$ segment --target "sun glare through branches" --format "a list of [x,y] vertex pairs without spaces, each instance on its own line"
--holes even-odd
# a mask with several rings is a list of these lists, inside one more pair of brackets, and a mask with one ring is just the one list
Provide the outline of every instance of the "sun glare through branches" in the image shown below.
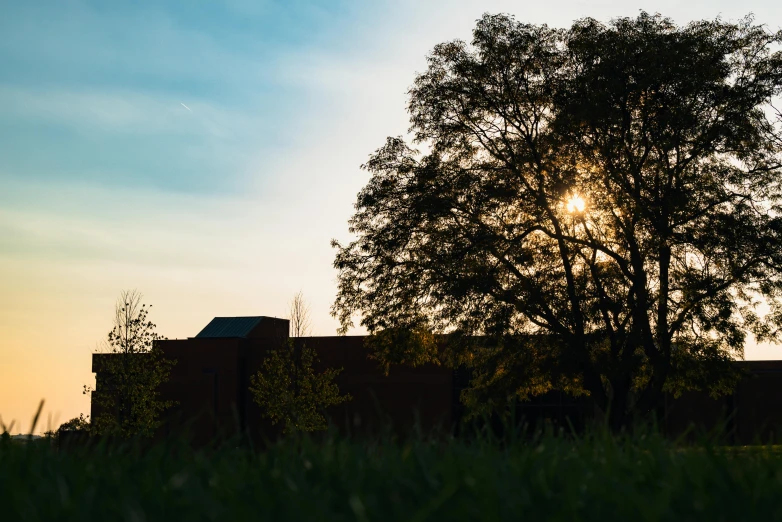
[[566,209],[570,213],[580,213],[584,211],[586,205],[585,201],[581,196],[577,194],[572,194],[567,203]]

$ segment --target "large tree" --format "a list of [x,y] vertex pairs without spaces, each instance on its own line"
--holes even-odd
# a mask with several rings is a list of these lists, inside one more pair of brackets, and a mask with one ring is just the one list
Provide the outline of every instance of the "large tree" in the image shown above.
[[497,405],[496,399],[524,398],[556,388],[587,394],[620,426],[631,412],[652,410],[665,392],[693,388],[724,393],[735,379],[730,361],[741,356],[748,333],[760,340],[778,340],[782,316],[782,252],[780,118],[772,103],[782,90],[782,33],[771,33],[748,18],[737,23],[704,20],[679,27],[666,18],[645,14],[604,24],[587,18],[564,30],[520,23],[506,15],[485,15],[476,26],[471,46],[459,40],[436,46],[410,91],[411,133],[424,152],[416,151],[401,138],[389,138],[364,166],[372,178],[359,195],[349,229],[357,238],[345,246],[336,243],[339,292],[332,310],[346,332],[356,314],[376,339],[417,339],[424,330],[451,335],[445,352],[429,343],[379,342],[381,360],[419,362],[432,359],[475,367],[475,378],[464,399],[479,405]]

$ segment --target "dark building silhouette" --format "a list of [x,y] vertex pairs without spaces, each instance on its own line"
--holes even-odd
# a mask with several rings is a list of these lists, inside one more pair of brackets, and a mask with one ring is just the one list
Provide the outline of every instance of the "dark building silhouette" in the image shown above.
[[[175,401],[178,405],[167,413],[164,431],[172,432],[187,427],[197,443],[207,442],[219,435],[248,433],[255,439],[276,436],[276,430],[262,419],[260,408],[252,400],[248,389],[251,376],[259,371],[266,350],[288,340],[289,320],[260,317],[216,317],[193,338],[158,341],[166,357],[177,361],[169,380],[160,390],[163,399]],[[318,368],[344,368],[336,379],[340,392],[352,394],[352,400],[329,409],[329,418],[341,429],[356,433],[372,433],[389,426],[401,434],[408,431],[417,423],[424,431],[436,428],[455,429],[463,413],[458,394],[469,383],[469,374],[465,369],[454,370],[430,364],[414,368],[394,365],[386,376],[374,360],[369,359],[363,336],[299,337],[293,342],[314,348],[319,356]],[[715,399],[702,392],[687,393],[677,399],[668,396],[661,408],[661,428],[670,435],[678,435],[694,425],[696,431],[723,428],[729,440],[739,443],[782,439],[782,361],[737,361],[748,372],[733,395]],[[588,398],[575,399],[559,392],[553,392],[518,405],[518,417],[531,425],[547,423],[580,430],[594,416],[594,409]],[[93,354],[93,370],[96,374],[96,394],[102,391],[101,359],[111,354]],[[100,414],[93,402],[92,417]]]
[[[187,425],[197,442],[206,442],[219,435],[231,435],[238,431],[247,432],[255,439],[276,435],[275,429],[263,420],[259,406],[254,403],[248,389],[251,376],[259,372],[265,351],[288,340],[289,320],[268,317],[216,317],[192,339],[158,341],[166,357],[176,360],[169,381],[161,387],[161,398],[178,403],[167,413],[166,430],[177,430]],[[423,429],[430,429],[439,424],[447,428],[452,424],[452,370],[432,365],[425,365],[417,368],[395,367],[385,376],[376,362],[368,359],[363,336],[300,337],[293,342],[315,348],[318,358],[317,369],[344,368],[335,380],[341,392],[352,394],[352,400],[328,410],[329,418],[342,429],[360,433],[373,432],[390,425],[399,431],[408,430],[418,421]],[[102,391],[101,359],[113,354],[93,354],[93,370],[96,374],[96,394]],[[91,414],[94,419],[100,414],[94,401]]]

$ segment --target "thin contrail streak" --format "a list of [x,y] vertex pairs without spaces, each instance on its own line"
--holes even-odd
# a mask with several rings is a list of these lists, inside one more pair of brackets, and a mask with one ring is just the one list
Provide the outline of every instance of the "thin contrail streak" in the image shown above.
[[193,111],[188,107],[188,106],[181,102],[179,103],[186,109],[191,112]]

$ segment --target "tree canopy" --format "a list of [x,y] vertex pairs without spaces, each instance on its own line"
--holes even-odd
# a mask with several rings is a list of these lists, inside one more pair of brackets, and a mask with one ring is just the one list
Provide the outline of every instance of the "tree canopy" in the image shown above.
[[359,195],[349,229],[356,239],[337,248],[338,294],[332,310],[346,332],[357,313],[370,334],[394,337],[398,331],[446,333],[451,341],[445,351],[413,342],[382,351],[381,359],[472,364],[476,376],[464,399],[477,404],[492,404],[491,397],[524,398],[556,388],[587,394],[619,424],[628,412],[652,410],[664,392],[692,388],[726,392],[735,378],[730,361],[741,357],[748,333],[763,341],[779,341],[782,316],[781,196],[782,140],[780,113],[772,105],[782,90],[782,32],[772,33],[747,18],[738,22],[698,21],[680,27],[661,15],[642,14],[604,24],[592,19],[578,20],[569,30],[522,23],[507,15],[486,15],[477,22],[471,45],[459,40],[436,45],[408,94],[411,132],[420,152],[402,138],[390,138],[363,166],[372,176]]

